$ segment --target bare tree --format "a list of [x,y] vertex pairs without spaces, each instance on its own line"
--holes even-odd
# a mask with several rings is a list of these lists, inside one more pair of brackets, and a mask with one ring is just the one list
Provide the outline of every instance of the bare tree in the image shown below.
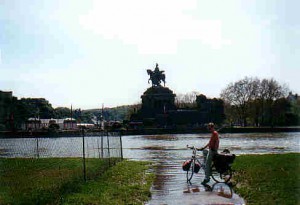
[[275,80],[273,78],[271,79],[263,79],[260,84],[260,98],[262,98],[266,100],[271,100],[273,101],[278,99],[287,95],[288,91],[288,89],[285,85],[283,86],[279,85],[279,83]]
[[195,108],[196,106],[196,96],[200,94],[197,93],[199,92],[194,91],[184,94],[177,94],[176,96],[175,103],[177,108]]
[[230,83],[221,93],[221,97],[225,102],[235,107],[237,113],[239,117],[239,121],[240,119],[245,127],[247,124],[247,118],[249,113],[248,110],[248,102],[253,100],[256,98],[258,91],[259,85],[259,81],[257,78],[253,78],[245,77],[245,78],[234,83]]
[[274,119],[274,102],[279,99],[286,96],[289,90],[286,85],[280,85],[276,80],[272,79],[266,79],[260,80],[257,78],[251,78],[245,77],[245,78],[234,83],[230,83],[221,93],[221,97],[225,102],[231,106],[226,106],[227,111],[225,111],[228,116],[228,112],[236,112],[235,121],[239,121],[246,126],[248,121],[250,120],[258,126],[260,124],[264,124],[273,125]]

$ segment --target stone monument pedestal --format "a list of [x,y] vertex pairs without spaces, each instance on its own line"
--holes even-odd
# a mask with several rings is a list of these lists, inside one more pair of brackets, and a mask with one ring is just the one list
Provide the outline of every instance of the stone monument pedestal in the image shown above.
[[141,97],[142,99],[141,115],[144,118],[155,118],[159,114],[164,114],[168,112],[169,110],[173,110],[176,109],[175,104],[175,95],[172,90],[171,90],[167,87],[157,86],[153,86],[149,88],[148,88]]

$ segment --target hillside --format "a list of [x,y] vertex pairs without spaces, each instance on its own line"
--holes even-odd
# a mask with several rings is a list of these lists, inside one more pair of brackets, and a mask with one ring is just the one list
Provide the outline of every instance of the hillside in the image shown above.
[[102,115],[105,120],[109,121],[113,120],[114,121],[118,121],[129,120],[130,116],[130,114],[134,112],[134,109],[138,106],[136,105],[123,105],[125,106],[121,106],[110,108],[103,108],[103,112],[102,109],[94,109],[82,110],[82,121],[89,122],[95,121],[100,119],[101,115]]

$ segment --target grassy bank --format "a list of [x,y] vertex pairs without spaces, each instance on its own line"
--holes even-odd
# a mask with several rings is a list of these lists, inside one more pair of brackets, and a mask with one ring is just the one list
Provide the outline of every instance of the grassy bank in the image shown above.
[[129,162],[125,161],[109,168],[107,160],[97,159],[88,159],[86,164],[87,166],[87,172],[88,182],[84,183],[83,179],[82,164],[82,159],[76,158],[53,158],[49,159],[0,159],[0,204],[60,204],[64,203],[69,204],[102,204],[110,204],[101,202],[108,201],[114,204],[123,204],[115,202],[118,200],[139,201],[146,200],[149,195],[150,183],[148,176],[144,174],[148,168],[144,162]]
[[[26,159],[17,158],[15,159],[0,159],[0,204],[32,204],[33,202],[37,204],[43,204],[51,202],[54,200],[60,200],[63,193],[69,193],[74,191],[78,188],[78,184],[83,183],[83,176],[82,159],[78,158],[47,158],[34,159],[30,158]],[[104,170],[108,168],[108,161],[100,159],[87,159],[86,163],[87,167],[87,174],[88,178],[94,178],[101,173],[100,170]]]
[[95,181],[91,181],[81,186],[80,191],[77,193],[70,194],[64,199],[63,204],[95,204],[112,205],[119,204],[117,205],[136,204],[144,204],[144,202],[148,200],[151,195],[150,188],[154,178],[154,175],[147,172],[149,168],[149,163],[145,162],[123,161],[110,169],[99,178]]
[[280,154],[258,155],[248,155],[238,156],[233,167],[236,171],[234,177],[235,183],[237,183],[235,190],[238,193],[245,199],[247,204],[300,204],[300,154],[293,153],[289,154]]

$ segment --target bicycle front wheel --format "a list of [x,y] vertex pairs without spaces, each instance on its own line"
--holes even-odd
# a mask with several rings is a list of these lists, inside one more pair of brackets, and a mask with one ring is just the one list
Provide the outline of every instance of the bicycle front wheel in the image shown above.
[[186,174],[187,179],[187,183],[188,181],[189,183],[192,178],[194,174],[195,161],[196,160],[192,159],[191,165],[189,169]]
[[215,182],[219,183],[223,182],[226,183],[230,181],[228,180],[230,180],[232,176],[232,172],[231,167],[228,167],[228,168],[225,172],[219,173],[213,164],[212,169],[212,177]]

